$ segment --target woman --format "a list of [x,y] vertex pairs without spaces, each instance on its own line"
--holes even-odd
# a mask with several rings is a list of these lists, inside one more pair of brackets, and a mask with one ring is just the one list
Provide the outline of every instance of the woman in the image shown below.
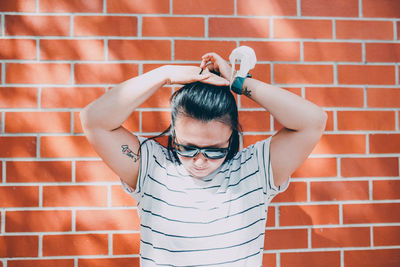
[[[184,66],[164,66],[124,82],[87,106],[81,113],[82,124],[87,138],[104,161],[120,176],[124,188],[137,200],[140,219],[141,246],[140,253],[142,266],[261,266],[268,204],[273,197],[288,186],[288,178],[308,156],[322,135],[327,117],[325,112],[315,105],[287,91],[251,78],[242,79],[238,89],[237,84],[234,91],[252,99],[269,111],[284,127],[273,136],[239,151],[239,129],[237,107],[233,96],[229,89],[231,68],[225,60],[215,53],[203,55],[200,67]],[[136,136],[120,126],[138,106],[165,84],[187,84],[173,95],[171,125],[168,130],[168,148],[164,148],[155,141]]]

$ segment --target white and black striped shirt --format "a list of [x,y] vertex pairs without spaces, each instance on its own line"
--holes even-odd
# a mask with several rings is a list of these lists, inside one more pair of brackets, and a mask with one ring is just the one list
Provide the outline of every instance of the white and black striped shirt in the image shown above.
[[[134,192],[123,183],[124,189],[138,201],[138,210],[141,223],[140,227],[141,239],[140,246],[141,266],[262,266],[265,227],[267,215],[267,206],[273,197],[287,188],[288,182],[279,188],[274,185],[269,154],[270,138],[252,145],[236,154],[234,158],[224,163],[213,173],[202,179],[191,177],[185,169],[174,160],[169,160],[166,149],[153,140],[149,140],[141,148],[141,166],[137,186]],[[139,138],[142,143],[144,138]]]

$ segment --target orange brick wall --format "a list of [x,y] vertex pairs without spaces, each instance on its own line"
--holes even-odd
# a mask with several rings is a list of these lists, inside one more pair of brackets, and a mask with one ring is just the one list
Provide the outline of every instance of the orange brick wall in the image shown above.
[[[326,132],[308,160],[294,173],[291,185],[287,191],[275,198],[270,207],[266,231],[264,266],[280,267],[295,266],[400,266],[400,182],[399,178],[400,138],[400,98],[399,75],[400,49],[400,1],[395,0],[87,0],[0,0],[0,267],[31,266],[138,266],[139,240],[139,224],[135,201],[122,191],[118,178],[100,160],[83,135],[78,114],[83,107],[107,91],[115,84],[164,64],[199,64],[201,55],[213,50],[226,58],[235,47],[246,45],[253,47],[258,57],[258,64],[252,72],[257,79],[283,87],[322,106],[329,115]],[[168,99],[175,87],[164,87],[138,108],[124,125],[134,132],[143,135],[157,134],[168,125],[169,116]],[[269,136],[282,126],[268,112],[244,97],[238,97],[245,145]]]

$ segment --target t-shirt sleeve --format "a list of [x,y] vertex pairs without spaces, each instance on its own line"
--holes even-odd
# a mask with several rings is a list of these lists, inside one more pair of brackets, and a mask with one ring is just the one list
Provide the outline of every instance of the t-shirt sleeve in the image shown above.
[[141,145],[140,156],[140,167],[136,186],[135,190],[127,184],[121,179],[121,182],[124,190],[138,201],[140,200],[142,191],[147,177],[149,173],[153,168],[154,161],[153,159],[153,155],[161,151],[161,145],[153,140],[149,140],[142,137],[138,137],[139,141]]
[[290,178],[287,179],[285,183],[279,186],[275,186],[272,168],[271,161],[270,146],[271,140],[271,136],[267,139],[262,141],[257,142],[254,146],[256,152],[258,164],[260,168],[260,173],[264,190],[266,194],[266,198],[267,202],[270,202],[274,196],[286,190],[289,184]]

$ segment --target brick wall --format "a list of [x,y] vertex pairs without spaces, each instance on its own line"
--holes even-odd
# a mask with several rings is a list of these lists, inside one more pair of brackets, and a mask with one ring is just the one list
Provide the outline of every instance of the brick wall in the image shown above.
[[[399,123],[400,101],[399,74],[400,48],[400,1],[392,0],[145,0],[0,0],[0,207],[1,218],[0,241],[0,266],[138,266],[139,238],[139,222],[134,200],[122,191],[118,178],[103,164],[84,137],[78,115],[81,109],[119,82],[167,63],[199,64],[200,55],[212,50],[227,58],[232,49],[243,44],[255,48],[258,59],[253,75],[260,80],[280,86],[310,100],[324,108],[329,116],[326,132],[310,157],[294,174],[290,188],[274,200],[270,207],[266,231],[264,266],[400,266],[400,182],[399,177],[400,137]],[[134,132],[143,135],[151,135],[162,131],[168,124],[169,116],[168,99],[175,87],[164,87],[138,109],[124,125]],[[265,111],[244,97],[238,97],[245,145],[269,136],[282,126]]]

